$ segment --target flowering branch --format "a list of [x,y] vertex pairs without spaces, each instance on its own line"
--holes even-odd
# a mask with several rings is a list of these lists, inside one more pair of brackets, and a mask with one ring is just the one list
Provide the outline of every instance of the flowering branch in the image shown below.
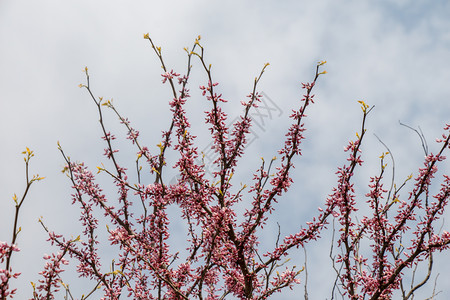
[[[370,192],[366,194],[368,204],[373,213],[372,217],[364,216],[359,224],[355,223],[351,217],[357,212],[353,184],[346,180],[347,192],[342,196],[334,194],[332,198],[337,200],[342,199],[339,203],[339,220],[341,235],[337,245],[343,250],[334,262],[343,264],[343,274],[338,273],[342,286],[350,299],[391,299],[393,292],[401,287],[402,275],[404,270],[430,256],[437,250],[442,251],[449,248],[450,236],[446,231],[442,235],[435,234],[433,225],[439,218],[448,203],[450,183],[448,175],[444,175],[444,180],[441,186],[441,191],[432,198],[436,198],[432,203],[428,203],[428,191],[437,169],[437,164],[445,159],[443,152],[449,148],[449,136],[443,135],[444,139],[437,141],[443,144],[437,155],[430,154],[425,157],[424,168],[419,169],[419,174],[415,179],[414,189],[409,195],[408,200],[401,200],[400,191],[405,185],[406,181],[397,189],[384,190],[382,181],[385,170],[384,158],[387,153],[383,153],[381,157],[381,167],[379,175],[371,178],[369,186]],[[361,249],[364,240],[369,240],[372,251],[372,263],[369,265],[369,258],[365,258]],[[428,273],[424,281],[412,288],[407,294],[403,293],[405,299],[410,298],[418,288],[422,286],[428,280],[431,271],[432,257]],[[402,237],[409,233],[413,223],[415,227],[409,248],[402,245]],[[361,165],[362,161],[353,154],[350,160]],[[396,205],[397,214],[390,216]],[[389,253],[393,257],[393,262],[388,259]],[[354,172],[349,170],[347,178]],[[448,125],[443,129],[449,131]],[[423,199],[427,200],[424,206]]]
[[29,173],[29,164],[30,160],[35,154],[28,147],[21,153],[25,155],[24,159],[25,163],[25,171],[26,185],[25,190],[19,201],[16,194],[14,194],[13,199],[15,203],[15,209],[14,222],[12,234],[12,239],[10,244],[0,241],[0,263],[5,263],[5,268],[0,268],[0,299],[6,300],[8,296],[12,298],[17,289],[9,290],[9,278],[17,278],[22,273],[12,273],[11,260],[13,252],[19,252],[20,250],[16,245],[17,238],[22,228],[18,226],[19,212],[32,184],[37,181],[44,179],[44,177],[39,177],[39,175],[35,175],[30,178]]

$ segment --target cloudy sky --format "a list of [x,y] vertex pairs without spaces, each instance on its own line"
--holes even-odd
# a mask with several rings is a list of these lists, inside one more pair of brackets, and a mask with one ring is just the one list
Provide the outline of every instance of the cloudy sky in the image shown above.
[[[184,72],[186,62],[183,48],[191,46],[200,34],[216,80],[228,103],[226,108],[232,120],[242,111],[239,102],[251,91],[253,79],[267,61],[270,65],[259,86],[269,100],[273,114],[266,117],[247,153],[237,180],[245,182],[258,167],[260,156],[271,158],[279,147],[286,129],[290,110],[297,107],[302,94],[299,83],[311,80],[318,60],[327,60],[326,75],[320,78],[316,90],[316,103],[309,111],[303,153],[293,174],[296,184],[280,203],[272,221],[279,222],[285,235],[295,231],[325,200],[336,180],[335,169],[346,162],[342,148],[360,127],[361,113],[357,99],[375,106],[367,123],[369,132],[363,152],[367,164],[359,171],[357,183],[364,187],[368,178],[378,171],[378,157],[384,149],[373,134],[377,135],[392,151],[395,157],[397,182],[402,182],[408,175],[417,171],[423,157],[420,141],[415,133],[399,125],[399,121],[422,130],[432,152],[438,148],[432,141],[442,133],[442,127],[450,120],[450,4],[446,1],[402,0],[380,1],[145,1],[42,1],[0,0],[0,126],[0,229],[0,241],[10,241],[14,208],[12,198],[14,193],[21,194],[24,187],[24,166],[21,153],[28,146],[37,153],[31,164],[31,171],[47,178],[33,187],[20,214],[21,232],[18,243],[22,251],[14,256],[13,266],[24,273],[16,283],[20,290],[19,300],[31,295],[30,280],[35,281],[43,263],[40,257],[53,250],[45,241],[46,235],[36,221],[41,215],[50,228],[68,234],[78,235],[77,209],[70,207],[70,183],[60,171],[64,164],[56,146],[57,140],[74,160],[84,161],[93,169],[103,161],[103,147],[95,107],[85,90],[78,88],[85,80],[82,70],[88,65],[92,87],[97,96],[114,99],[115,106],[142,132],[143,143],[155,150],[162,130],[169,125],[168,102],[171,90],[161,84],[160,66],[143,34],[147,32],[162,49],[167,65],[178,72]],[[333,276],[328,257],[329,239],[308,247],[309,293],[312,300],[329,298]],[[193,96],[188,109],[201,150],[210,142],[201,122],[207,103],[200,97],[196,87],[205,83],[205,75],[196,61],[191,85]],[[450,297],[449,276],[443,270],[450,268],[444,254],[436,265],[441,274],[437,285],[442,300]],[[124,163],[134,161],[133,149],[125,142],[120,143]],[[106,115],[108,127],[119,135],[125,132],[111,113]],[[303,294],[303,286],[288,292],[277,299],[296,299]],[[303,251],[293,254],[299,265],[303,264]],[[431,284],[423,290],[422,298],[431,295]],[[274,238],[270,233],[262,239],[270,242]],[[448,162],[442,168],[450,170]]]

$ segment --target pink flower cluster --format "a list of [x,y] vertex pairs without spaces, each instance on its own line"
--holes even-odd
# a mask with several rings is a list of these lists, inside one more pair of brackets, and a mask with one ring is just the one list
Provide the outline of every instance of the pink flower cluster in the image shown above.
[[[10,267],[5,269],[0,268],[0,299],[6,299],[7,297],[11,297],[16,293],[17,289],[9,290],[9,280],[12,278],[16,279],[22,273],[14,273]],[[3,263],[11,256],[12,252],[18,252],[21,250],[17,246],[13,245],[8,245],[8,243],[0,241],[0,263]]]
[[36,286],[33,282],[34,293],[33,291],[33,299],[55,299],[54,293],[58,292],[60,288],[60,282],[61,282],[59,274],[64,271],[61,267],[61,265],[68,265],[68,261],[63,257],[65,253],[56,253],[58,254],[44,255],[44,260],[46,260],[45,266],[43,271],[39,273],[43,278],[38,281],[40,285]]

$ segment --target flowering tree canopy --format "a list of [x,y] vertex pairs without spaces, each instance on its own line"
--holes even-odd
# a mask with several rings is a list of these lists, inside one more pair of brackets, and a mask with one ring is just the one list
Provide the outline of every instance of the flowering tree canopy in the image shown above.
[[[434,226],[448,204],[450,177],[444,175],[439,193],[429,198],[429,188],[447,149],[450,137],[446,133],[438,142],[442,145],[438,154],[428,154],[411,191],[405,196],[402,189],[406,185],[385,187],[383,183],[388,152],[381,155],[381,168],[379,174],[371,178],[364,201],[357,201],[353,179],[355,169],[362,165],[361,146],[366,132],[365,121],[372,108],[360,100],[363,115],[361,129],[345,149],[348,154],[347,163],[337,169],[338,184],[318,211],[296,232],[275,241],[270,250],[260,251],[259,238],[276,204],[292,185],[291,172],[297,157],[301,155],[301,143],[304,138],[306,111],[315,101],[313,90],[320,76],[327,72],[321,70],[326,61],[318,62],[311,82],[302,84],[304,95],[290,115],[291,123],[275,157],[256,166],[248,185],[236,185],[233,178],[248,143],[252,125],[251,110],[257,108],[261,100],[258,84],[268,64],[264,66],[255,80],[246,101],[241,101],[242,115],[230,125],[228,116],[220,106],[226,101],[219,92],[199,36],[190,50],[186,48],[187,66],[183,75],[167,68],[160,49],[146,33],[145,36],[163,68],[162,82],[169,85],[171,96],[169,104],[172,116],[168,129],[163,131],[156,153],[142,143],[138,131],[118,111],[111,100],[96,97],[91,87],[89,73],[85,67],[86,83],[79,86],[86,89],[97,109],[103,139],[106,145],[104,152],[110,167],[98,166],[97,173],[107,174],[117,188],[117,199],[111,199],[96,181],[96,176],[84,163],[72,161],[57,143],[66,164],[64,171],[73,185],[72,204],[80,207],[80,222],[84,229],[78,237],[68,238],[42,225],[49,235],[49,240],[60,252],[43,257],[47,261],[38,283],[33,283],[33,299],[53,299],[60,288],[66,290],[66,298],[74,298],[61,273],[63,265],[76,260],[78,276],[89,279],[94,286],[80,298],[85,299],[102,291],[104,299],[117,299],[125,297],[136,299],[224,299],[228,297],[243,299],[266,299],[275,293],[299,283],[303,269],[285,264],[285,257],[291,251],[317,239],[330,220],[335,220],[333,227],[339,234],[331,244],[341,250],[331,256],[336,275],[335,292],[348,299],[389,299],[399,289],[406,300],[428,280],[432,268],[423,282],[405,290],[403,283],[404,272],[426,258],[432,265],[432,252],[449,249],[450,233],[437,231]],[[199,87],[206,100],[205,123],[208,127],[212,142],[211,150],[216,154],[213,173],[206,172],[204,159],[198,149],[185,106],[189,99],[189,81],[194,60],[198,60],[208,80]],[[127,138],[136,150],[135,176],[129,176],[130,170],[120,163],[113,133],[108,131],[103,116],[105,108],[110,109],[127,130]],[[17,215],[12,242],[0,244],[0,263],[6,262],[5,268],[0,270],[0,295],[3,300],[15,293],[9,289],[9,279],[17,277],[9,263],[12,253],[16,251]],[[188,230],[183,251],[168,243],[170,235],[169,224],[183,221]],[[106,267],[101,264],[102,257],[99,221],[107,221],[108,244],[115,253],[115,259]],[[175,206],[181,211],[181,220],[170,218],[169,209]],[[166,175],[168,167],[176,169],[179,175],[172,182]],[[366,202],[370,215],[358,215],[358,207]],[[169,148],[179,154],[175,161],[166,161]],[[152,176],[152,181],[142,180],[143,171]],[[237,208],[243,202],[246,206],[241,215]],[[39,177],[28,180],[27,190],[33,181],[43,179]],[[27,168],[32,152],[27,149]],[[26,192],[21,202],[16,202],[17,214]],[[443,129],[448,133],[450,124]]]

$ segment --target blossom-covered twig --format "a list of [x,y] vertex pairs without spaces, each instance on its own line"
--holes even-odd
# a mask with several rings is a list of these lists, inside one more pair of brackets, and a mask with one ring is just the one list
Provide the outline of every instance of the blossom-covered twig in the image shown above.
[[[420,174],[416,176],[414,187],[407,199],[403,200],[400,191],[405,185],[405,181],[399,188],[383,189],[383,179],[386,166],[384,160],[386,153],[381,156],[381,167],[379,175],[371,178],[369,186],[370,190],[366,195],[368,207],[372,210],[372,216],[364,216],[359,223],[354,221],[358,209],[353,184],[347,181],[348,191],[341,196],[334,194],[330,197],[339,201],[339,222],[341,235],[336,245],[341,248],[342,254],[338,254],[333,263],[341,263],[343,267],[343,273],[337,273],[346,296],[352,299],[391,299],[394,291],[403,288],[402,279],[404,270],[417,264],[424,259],[431,256],[433,251],[442,251],[448,249],[450,244],[450,235],[445,231],[441,234],[435,233],[434,225],[443,213],[450,195],[450,178],[444,174],[440,192],[433,196],[434,200],[430,204],[428,200],[429,188],[436,172],[438,163],[444,160],[443,152],[449,148],[449,138],[446,134],[438,142],[443,144],[437,155],[430,154],[426,155],[423,168],[418,169]],[[404,299],[409,299],[419,287],[423,286],[428,279],[431,271],[429,266],[427,277],[420,284],[413,286],[408,293],[403,292]],[[372,259],[360,248],[368,242],[372,253]],[[347,171],[347,179],[354,172]],[[353,155],[351,161],[359,161]],[[447,132],[450,128],[448,125],[444,128]],[[409,236],[410,242],[406,240],[405,236]],[[429,264],[433,263],[430,257]]]
[[0,299],[5,300],[9,297],[13,297],[17,290],[18,289],[9,289],[9,279],[18,277],[21,273],[19,272],[16,273],[12,271],[11,260],[13,252],[19,252],[20,250],[17,246],[17,238],[22,228],[18,224],[20,210],[28,194],[28,193],[31,186],[36,180],[37,182],[45,178],[38,175],[35,175],[30,178],[29,173],[29,163],[31,158],[34,157],[34,152],[27,147],[26,150],[21,153],[25,155],[24,159],[25,163],[25,171],[26,185],[24,193],[20,199],[14,194],[13,198],[15,205],[14,223],[12,233],[12,239],[10,243],[0,241],[0,264],[6,263],[4,268],[0,267]]

